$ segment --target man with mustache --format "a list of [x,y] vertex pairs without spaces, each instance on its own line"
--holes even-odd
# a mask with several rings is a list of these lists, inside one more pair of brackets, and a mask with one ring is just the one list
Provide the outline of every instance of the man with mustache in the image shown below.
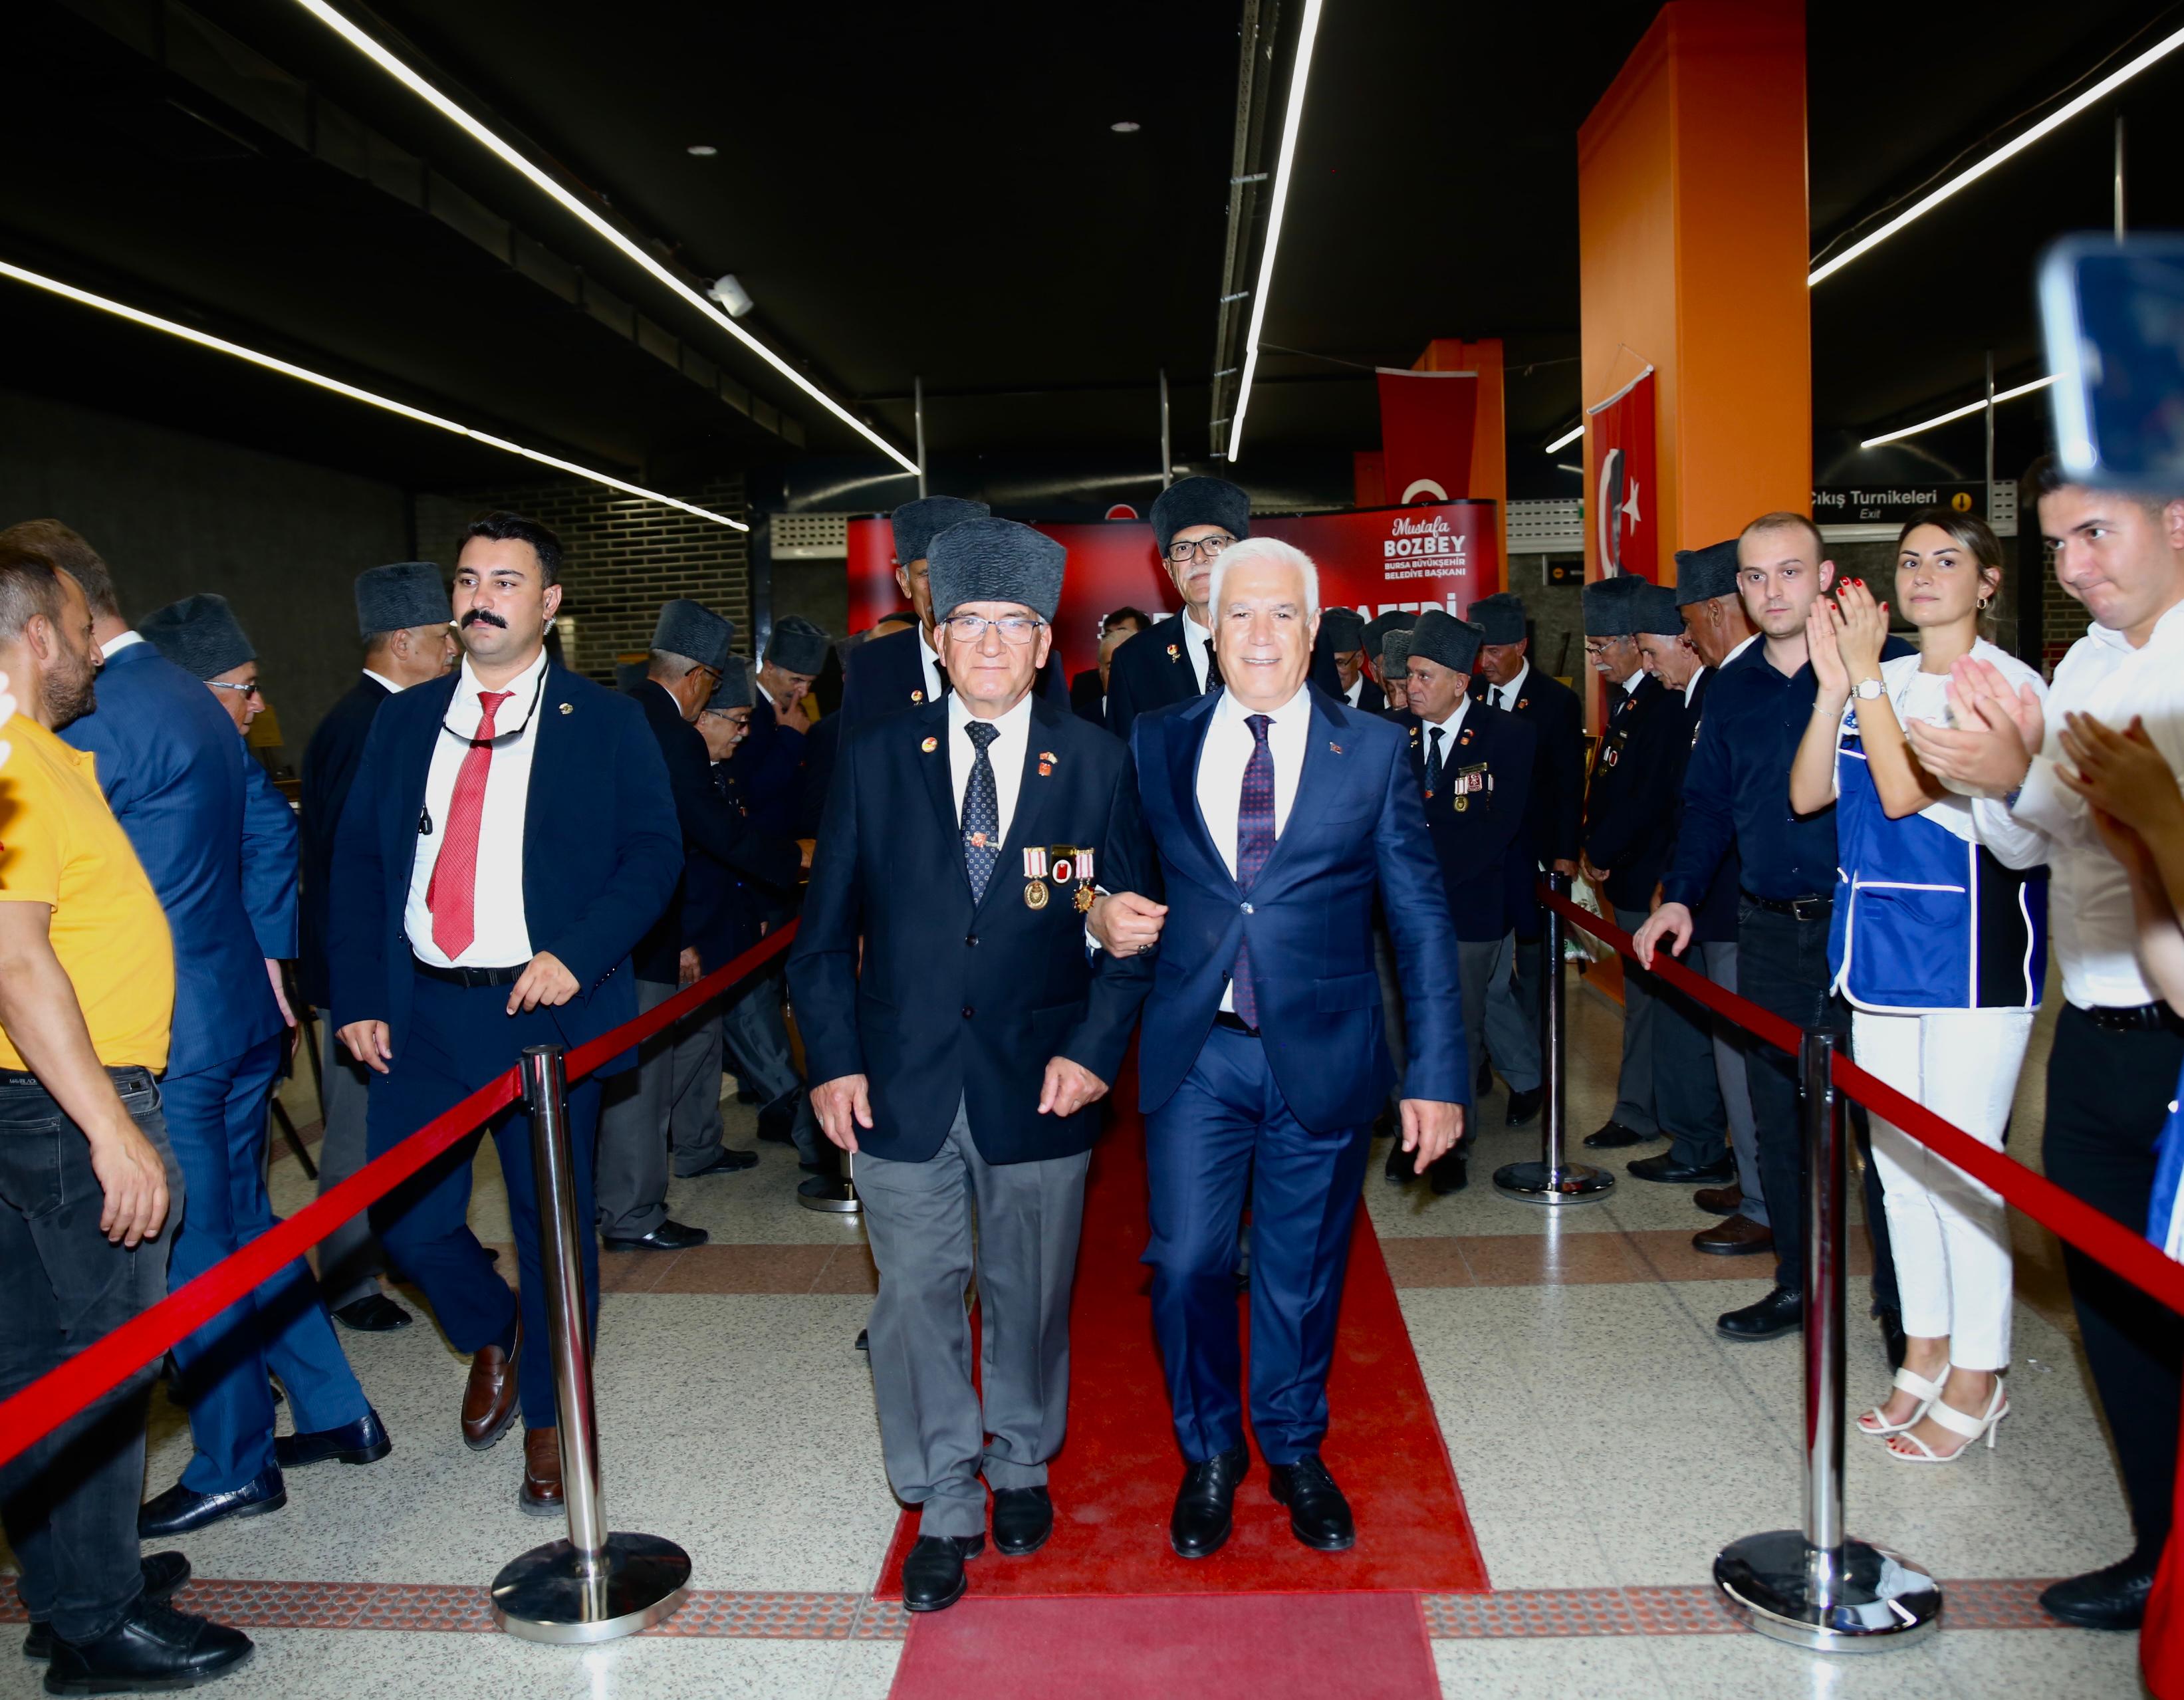
[[[543,636],[561,602],[560,540],[542,524],[498,512],[469,525],[458,557],[452,602],[466,654],[458,673],[407,689],[380,706],[337,836],[329,937],[334,1020],[343,1044],[371,1070],[367,1145],[375,1157],[507,1069],[526,1045],[579,1046],[638,1014],[631,950],[671,900],[682,868],[682,836],[660,751],[636,704],[547,661]],[[481,1129],[389,1199],[376,1218],[388,1255],[421,1286],[452,1346],[473,1356],[460,1422],[465,1445],[490,1448],[521,1413],[527,1432],[520,1507],[539,1515],[561,1511],[562,1479],[529,1132],[519,1106],[489,1120],[507,1185],[521,1302],[466,1224],[472,1163]],[[632,1065],[627,1052],[570,1087],[567,1106],[578,1219],[591,1222],[600,1080]],[[586,1235],[582,1272],[588,1324],[596,1337],[597,1245]]]

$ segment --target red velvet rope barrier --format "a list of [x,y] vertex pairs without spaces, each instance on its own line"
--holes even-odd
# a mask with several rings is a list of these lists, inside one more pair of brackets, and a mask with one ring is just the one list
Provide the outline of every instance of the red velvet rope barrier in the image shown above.
[[[1986,1145],[1837,1053],[1831,1074],[1838,1089],[1986,1185],[2065,1241],[2179,1313],[2184,1313],[2184,1265],[2165,1255],[2143,1237],[2063,1190],[2045,1177]],[[1661,950],[1657,951],[1650,971],[1705,1006],[1794,1057],[1802,1034],[1792,1023],[1722,988]],[[1541,886],[1539,898],[1572,923],[1628,956],[1635,957],[1631,935],[1591,911]]]
[[[0,1404],[0,1464],[8,1462],[302,1255],[341,1225],[402,1184],[518,1097],[518,1071],[514,1066],[332,1190],[170,1296]],[[572,1051],[566,1061],[571,1081],[666,1028],[782,953],[796,931],[794,922],[653,1010]]]

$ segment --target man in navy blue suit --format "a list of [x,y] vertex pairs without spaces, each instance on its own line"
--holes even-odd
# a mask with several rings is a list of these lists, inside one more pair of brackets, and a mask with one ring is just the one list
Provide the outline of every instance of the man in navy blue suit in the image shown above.
[[[1496,714],[1473,701],[1468,693],[1484,633],[1478,626],[1429,608],[1409,632],[1395,634],[1407,641],[1409,750],[1457,941],[1467,1049],[1473,1058],[1484,1054],[1487,988],[1508,970],[1516,920],[1532,903],[1531,819],[1537,740],[1530,725],[1518,716]],[[1434,1162],[1428,1174],[1435,1194],[1461,1190],[1468,1181],[1464,1143]],[[1386,1173],[1399,1182],[1412,1178],[1401,1146],[1390,1149]]]
[[[579,1045],[637,1015],[632,948],[669,904],[682,868],[681,835],[660,753],[636,704],[547,661],[543,638],[560,602],[559,539],[536,521],[499,512],[471,523],[457,564],[452,605],[467,654],[458,673],[390,698],[376,716],[337,838],[329,928],[334,1018],[342,1043],[371,1069],[368,1147],[375,1157],[507,1069],[529,1045]],[[480,1130],[387,1199],[375,1218],[389,1256],[421,1285],[450,1344],[473,1357],[461,1412],[462,1437],[475,1450],[493,1446],[521,1412],[526,1429],[521,1508],[543,1516],[560,1512],[562,1476],[528,1130],[513,1107],[489,1121],[505,1180],[518,1262],[520,1304],[465,1223]],[[590,1222],[600,1077],[632,1066],[627,1052],[571,1087],[567,1105],[579,1220]],[[583,1278],[590,1325],[596,1333],[597,1246],[585,1235]]]
[[[173,934],[177,975],[170,1048],[161,1090],[168,1129],[191,1203],[176,1228],[170,1279],[179,1287],[274,1224],[264,1175],[268,1108],[288,1026],[277,980],[280,962],[296,950],[296,855],[293,819],[205,680],[255,674],[255,654],[220,599],[196,597],[148,619],[168,653],[130,630],[107,566],[80,536],[53,521],[17,526],[7,536],[30,546],[83,586],[104,660],[95,711],[67,727],[66,741],[96,755],[99,783],[153,882]],[[175,1348],[197,1451],[179,1482],[142,1508],[139,1530],[148,1539],[192,1531],[226,1518],[270,1513],[286,1503],[282,1469],[340,1456],[362,1463],[384,1456],[391,1445],[344,1359],[306,1263],[299,1259]],[[269,1368],[287,1390],[298,1435],[276,1441]]]
[[1166,910],[1120,889],[1095,906],[1094,932],[1111,950],[1159,950],[1139,1045],[1140,1106],[1148,1116],[1153,1311],[1186,1471],[1170,1524],[1173,1547],[1186,1558],[1210,1556],[1228,1536],[1234,1491],[1246,1471],[1235,1280],[1239,1219],[1249,1190],[1251,1214],[1251,1424],[1296,1538],[1318,1551],[1346,1550],[1356,1540],[1351,1510],[1319,1453],[1329,1424],[1326,1390],[1350,1235],[1374,1118],[1393,1079],[1371,943],[1373,899],[1382,896],[1404,989],[1410,1040],[1401,1103],[1401,1144],[1421,1172],[1459,1140],[1470,1093],[1457,949],[1404,733],[1306,686],[1318,614],[1318,572],[1311,559],[1285,543],[1254,538],[1218,555],[1209,590],[1222,689],[1137,718],[1131,738],[1141,804],[1158,850]]
[[[1064,1438],[1068,1377],[1068,1313],[1097,1101],[1117,1076],[1151,965],[1086,948],[1082,919],[1099,879],[1142,887],[1152,876],[1124,750],[1111,736],[1034,692],[1063,579],[1064,549],[1027,526],[981,517],[950,528],[930,543],[930,577],[952,693],[855,729],[844,747],[788,969],[823,1129],[855,1162],[880,1286],[869,1324],[870,1359],[888,1473],[900,1498],[921,1508],[920,1535],[903,1565],[903,1600],[912,1612],[944,1609],[965,1591],[964,1561],[984,1548],[989,1485],[994,1544],[1005,1555],[1031,1553],[1053,1527],[1046,1466]],[[974,1387],[966,1292],[973,1274],[974,1215],[983,1374]]]
[[[355,579],[354,597],[365,652],[359,678],[321,720],[309,740],[303,760],[298,814],[302,839],[302,932],[298,984],[305,1002],[325,1016],[320,1073],[323,1133],[319,1154],[318,1190],[320,1196],[358,1172],[365,1160],[368,1072],[338,1044],[332,1029],[326,934],[335,837],[372,720],[388,697],[445,675],[458,653],[445,580],[433,562],[400,562],[369,569]],[[410,1325],[410,1315],[381,1290],[383,1258],[366,1214],[350,1218],[320,1243],[320,1286],[331,1313],[347,1328],[380,1333]]]

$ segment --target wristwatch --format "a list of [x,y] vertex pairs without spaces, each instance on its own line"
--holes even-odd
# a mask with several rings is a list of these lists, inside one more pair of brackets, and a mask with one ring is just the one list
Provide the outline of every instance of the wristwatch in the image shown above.
[[1880,699],[1885,693],[1885,685],[1880,678],[1870,678],[1861,682],[1853,688],[1852,695],[1860,700],[1869,700]]

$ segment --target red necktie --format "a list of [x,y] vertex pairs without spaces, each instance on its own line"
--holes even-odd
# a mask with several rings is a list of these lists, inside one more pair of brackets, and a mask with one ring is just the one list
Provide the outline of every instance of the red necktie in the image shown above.
[[[464,756],[453,790],[445,836],[427,888],[426,904],[432,915],[432,940],[452,962],[473,942],[476,870],[483,803],[488,785],[497,711],[513,693],[481,692],[479,697],[482,712],[471,746]],[[439,895],[444,878],[448,895],[443,906]]]

